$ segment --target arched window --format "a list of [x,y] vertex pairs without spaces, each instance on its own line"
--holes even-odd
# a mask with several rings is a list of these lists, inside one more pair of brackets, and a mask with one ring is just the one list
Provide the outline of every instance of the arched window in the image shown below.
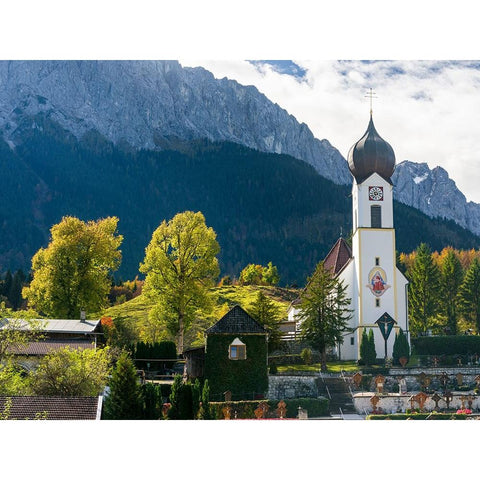
[[382,228],[381,215],[381,206],[377,205],[372,205],[371,208],[371,228]]

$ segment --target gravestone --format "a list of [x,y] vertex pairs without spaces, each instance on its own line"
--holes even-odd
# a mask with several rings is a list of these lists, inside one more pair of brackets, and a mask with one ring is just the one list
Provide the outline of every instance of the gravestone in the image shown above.
[[447,405],[447,409],[451,408],[450,407],[450,403],[453,399],[453,394],[449,391],[447,390],[444,395],[444,399]]
[[255,410],[254,413],[257,419],[262,418],[266,418],[267,413],[269,409],[269,407],[267,403],[265,402],[261,402]]
[[227,402],[231,402],[232,397],[232,393],[231,391],[228,391],[224,392],[224,401]]
[[463,374],[459,372],[459,373],[456,374],[457,385],[460,386],[464,385],[463,384]]
[[360,372],[356,372],[352,377],[353,382],[356,388],[358,389],[361,383],[362,379],[362,375]]
[[377,393],[383,393],[383,389],[385,381],[385,377],[381,375],[377,375],[374,380],[376,385],[376,389]]
[[373,408],[372,413],[375,414],[380,412],[377,410],[377,406],[380,401],[380,397],[378,397],[375,393],[370,399],[370,403],[372,404]]
[[277,412],[278,417],[282,419],[285,418],[286,414],[286,405],[284,401],[282,399],[277,405],[276,414]]
[[439,362],[439,357],[435,356],[433,358],[433,366],[436,367],[438,366]]
[[408,358],[403,356],[399,358],[399,362],[404,369],[405,366],[408,362]]
[[441,399],[442,401],[442,397],[437,393],[436,393],[431,397],[435,404],[435,408],[433,408],[437,411],[439,408],[438,404]]
[[225,420],[230,420],[231,416],[231,407],[229,406],[227,406],[223,408],[222,411]]
[[478,389],[480,386],[480,375],[477,375],[474,379],[474,380],[476,383]]
[[407,385],[406,380],[403,376],[399,381],[399,392],[400,394],[404,394],[407,393]]
[[420,410],[422,412],[427,399],[429,398],[428,395],[423,392],[420,392],[414,396],[414,400],[418,403]]
[[301,420],[308,420],[308,411],[299,406],[298,409],[298,413],[297,418]]

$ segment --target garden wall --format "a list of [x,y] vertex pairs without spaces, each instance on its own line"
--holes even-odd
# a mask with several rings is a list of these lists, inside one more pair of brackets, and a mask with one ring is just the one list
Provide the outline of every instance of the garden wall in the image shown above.
[[319,390],[318,386],[319,378],[316,376],[303,376],[269,375],[268,384],[268,389],[267,398],[274,400],[278,400],[303,397],[304,398],[316,398],[319,394]]

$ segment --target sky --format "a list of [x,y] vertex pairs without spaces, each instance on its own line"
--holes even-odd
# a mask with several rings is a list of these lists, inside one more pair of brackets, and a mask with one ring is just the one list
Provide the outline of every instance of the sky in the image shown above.
[[362,136],[368,124],[370,103],[367,93],[371,87],[376,96],[373,100],[373,118],[378,133],[391,144],[395,152],[397,163],[408,160],[418,163],[427,163],[430,168],[442,166],[469,200],[480,203],[480,151],[478,147],[480,136],[480,62],[436,60],[432,61],[406,60],[378,61],[303,60],[295,59],[282,62],[237,60],[193,60],[178,58],[182,66],[203,66],[219,78],[227,77],[245,85],[254,85],[271,100],[285,109],[299,121],[307,124],[317,139],[328,139],[345,157],[352,144]]

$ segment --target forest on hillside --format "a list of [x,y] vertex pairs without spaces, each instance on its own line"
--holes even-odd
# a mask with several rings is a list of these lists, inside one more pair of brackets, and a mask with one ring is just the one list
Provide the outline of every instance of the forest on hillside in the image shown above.
[[[13,150],[0,140],[0,166],[2,170],[0,194],[0,220],[2,227],[0,242],[0,263],[2,271],[22,269],[29,272],[33,254],[48,243],[49,229],[65,215],[72,215],[84,220],[115,216],[119,218],[119,232],[125,237],[122,246],[122,263],[117,275],[125,279],[134,279],[152,233],[162,220],[172,218],[176,213],[188,210],[203,212],[207,224],[216,231],[221,250],[219,256],[222,275],[238,276],[242,268],[249,263],[266,264],[270,261],[279,268],[281,285],[302,285],[319,260],[323,259],[342,231],[346,237],[351,229],[351,208],[350,187],[336,185],[322,177],[309,165],[286,155],[267,154],[232,143],[212,143],[206,140],[187,142],[170,139],[176,150],[160,151],[136,151],[125,145],[114,145],[93,131],[78,140],[45,116],[36,116],[17,128],[17,147]],[[395,223],[398,252],[411,252],[424,240],[436,251],[448,246],[467,249],[479,247],[480,239],[451,221],[431,219],[415,209],[395,202]]]

